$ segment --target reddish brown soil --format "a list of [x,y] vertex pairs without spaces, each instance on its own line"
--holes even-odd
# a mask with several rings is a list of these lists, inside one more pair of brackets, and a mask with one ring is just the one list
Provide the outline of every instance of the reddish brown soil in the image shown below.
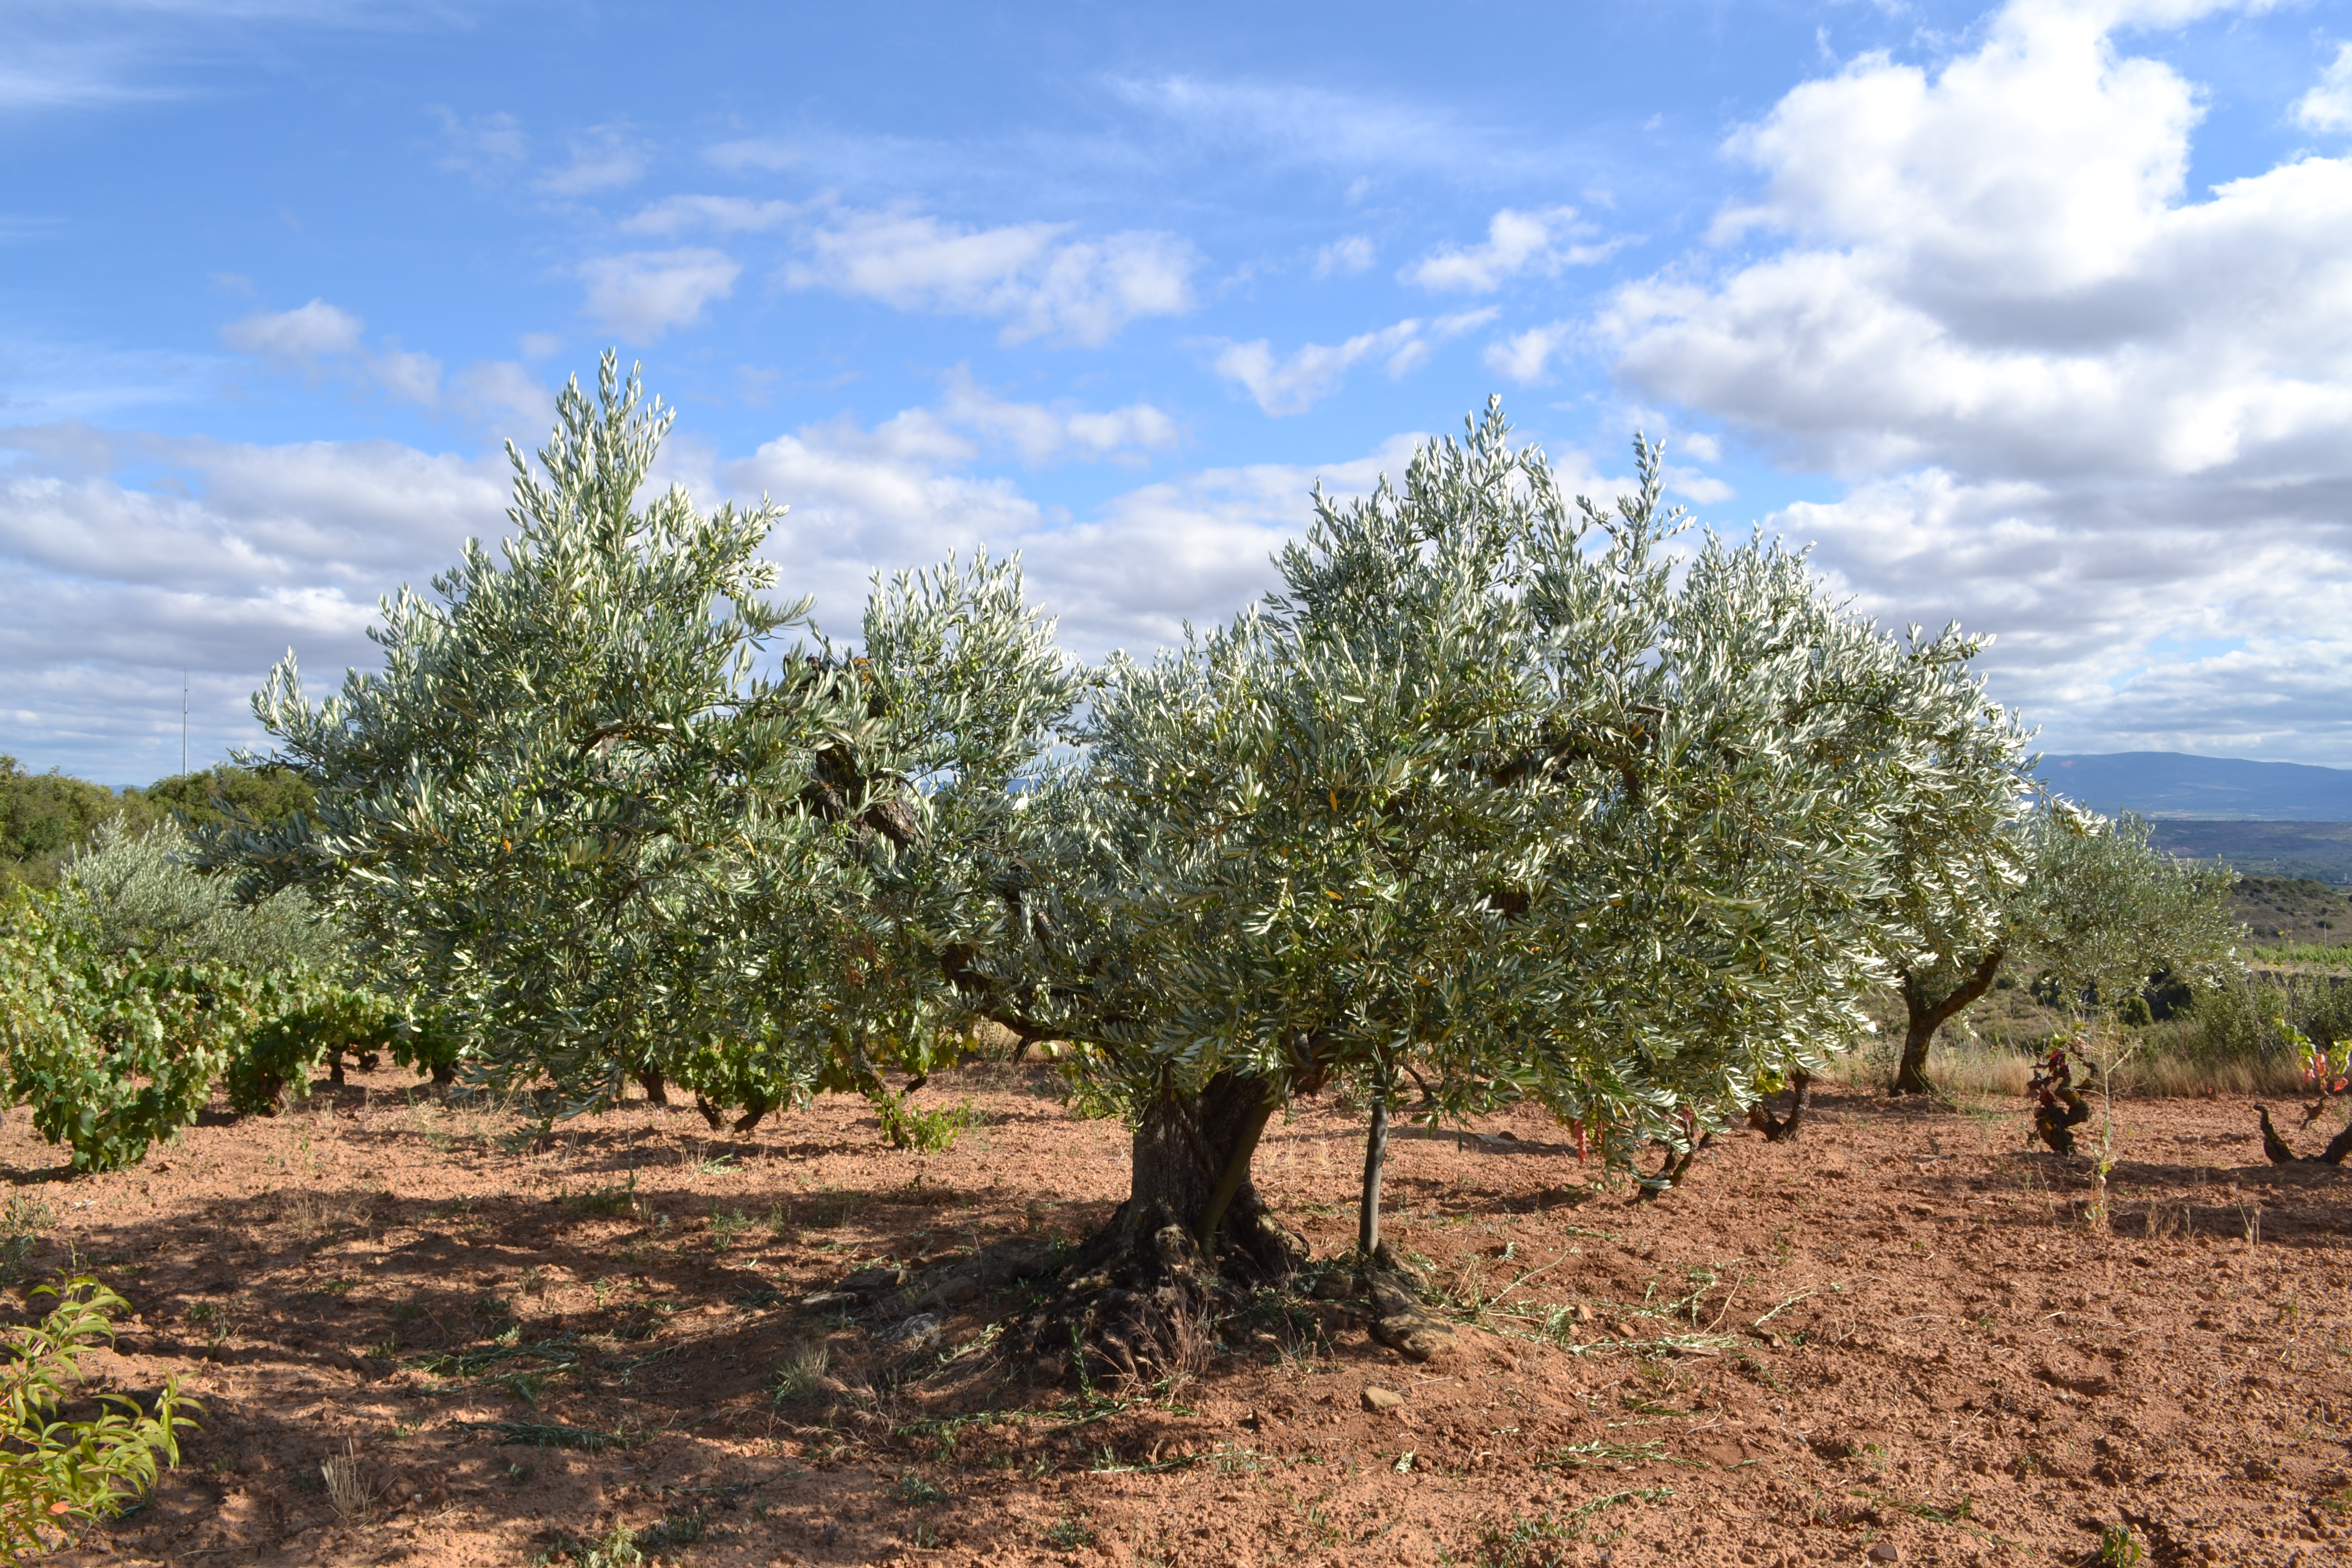
[[[1409,1131],[1392,1144],[1391,1236],[1469,1320],[1450,1359],[1420,1366],[1373,1342],[1345,1303],[1273,1303],[1229,1324],[1197,1382],[1172,1393],[1014,1381],[971,1393],[972,1357],[939,1363],[1021,1303],[1002,1293],[959,1307],[908,1384],[876,1324],[800,1310],[795,1300],[877,1258],[941,1260],[1005,1235],[1087,1233],[1123,1190],[1124,1133],[1063,1110],[1049,1070],[978,1067],[920,1098],[972,1099],[986,1119],[943,1155],[891,1152],[862,1103],[832,1099],[745,1140],[711,1140],[695,1113],[644,1108],[565,1126],[541,1150],[520,1117],[410,1089],[387,1071],[268,1121],[216,1119],[124,1174],[52,1182],[55,1154],[12,1118],[0,1153],[56,1217],[34,1268],[94,1268],[142,1314],[105,1376],[134,1393],[175,1373],[208,1404],[205,1427],[150,1508],[93,1534],[72,1562],[520,1565],[628,1524],[654,1560],[684,1563],[2078,1563],[2096,1555],[2102,1529],[2127,1528],[2155,1563],[2352,1563],[2352,1340],[2346,1174],[2263,1163],[2248,1105],[2150,1101],[2125,1106],[2113,1236],[2084,1223],[2087,1167],[2022,1149],[2023,1114],[1831,1098],[1800,1145],[1732,1137],[1664,1202],[1632,1205],[1531,1114],[1491,1124],[1487,1140]],[[1327,1105],[1272,1129],[1257,1171],[1267,1195],[1328,1255],[1352,1243],[1358,1119]],[[319,1465],[351,1447],[383,1497],[356,1520],[337,1520]],[[835,1383],[776,1400],[779,1364],[823,1341]],[[519,1421],[625,1436],[602,1452],[511,1443]],[[436,1367],[430,1356],[500,1345],[544,1353]],[[1391,1414],[1363,1408],[1370,1386],[1404,1396]]]

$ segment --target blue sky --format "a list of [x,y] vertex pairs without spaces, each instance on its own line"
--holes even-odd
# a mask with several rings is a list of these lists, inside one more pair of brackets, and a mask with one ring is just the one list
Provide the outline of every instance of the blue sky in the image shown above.
[[1353,490],[1496,394],[1580,488],[1613,495],[1636,427],[1667,439],[1678,497],[1713,527],[1788,533],[1872,615],[1995,632],[1986,668],[2057,750],[2172,749],[2352,765],[2345,613],[2352,555],[2352,11],[2344,6],[2021,3],[1996,10],[1927,5],[793,7],[19,0],[0,19],[0,752],[119,784],[177,770],[184,670],[195,762],[256,739],[245,698],[288,646],[319,688],[366,660],[375,597],[447,565],[464,537],[502,531],[503,441],[543,438],[553,388],[614,343],[681,412],[666,470],[706,502],[767,492],[793,508],[772,552],[829,629],[854,630],[866,576],[973,546],[1020,550],[1074,652],[1148,647],[1257,592],[1315,478]]

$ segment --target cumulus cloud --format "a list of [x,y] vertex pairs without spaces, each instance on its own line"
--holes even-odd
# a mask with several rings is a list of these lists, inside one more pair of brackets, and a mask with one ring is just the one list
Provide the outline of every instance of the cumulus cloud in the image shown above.
[[1491,219],[1486,243],[1467,247],[1443,247],[1401,272],[1399,279],[1437,291],[1493,292],[1511,279],[1530,271],[1553,277],[1569,266],[1588,264],[1606,258],[1620,242],[1583,243],[1573,238],[1581,229],[1573,208],[1564,206],[1528,213],[1505,207]]
[[673,328],[696,322],[709,301],[730,296],[741,266],[724,252],[706,247],[683,247],[668,250],[635,252],[585,261],[578,270],[588,289],[583,309],[601,326],[634,342],[655,341]]
[[1487,368],[1519,384],[1530,384],[1543,378],[1552,358],[1574,335],[1570,322],[1556,321],[1545,325],[1530,328],[1488,345],[1481,357]]
[[244,702],[262,674],[290,645],[299,647],[314,683],[332,684],[344,665],[381,657],[364,637],[378,595],[449,565],[467,534],[498,534],[506,489],[503,461],[431,454],[383,441],[266,447],[112,434],[68,425],[0,430],[0,567],[20,589],[20,603],[0,632],[0,679],[7,681],[12,731],[26,752],[114,782],[144,782],[177,769],[179,675],[190,670],[196,760],[257,740]]
[[1473,330],[1493,320],[1497,311],[1490,309],[1440,317],[1431,321],[1411,317],[1386,328],[1358,334],[1334,346],[1307,342],[1286,356],[1276,356],[1267,339],[1225,345],[1213,362],[1217,374],[1244,387],[1266,414],[1277,416],[1303,412],[1339,389],[1352,367],[1367,360],[1381,360],[1392,379],[1408,374],[1425,361],[1434,343]]
[[785,282],[795,289],[821,288],[876,300],[898,309],[1003,319],[1006,343],[1051,335],[1094,347],[1107,342],[1127,322],[1142,317],[1181,314],[1193,307],[1191,279],[1197,259],[1189,243],[1163,232],[1125,231],[1097,240],[1068,239],[1069,224],[1031,223],[973,230],[914,212],[895,210],[844,213],[809,236],[808,257],[787,267]]
[[1175,422],[1160,410],[1144,402],[1102,411],[1076,410],[1002,399],[978,384],[964,366],[949,374],[939,416],[952,426],[975,432],[1013,447],[1027,464],[1038,465],[1061,458],[1135,457],[1175,445],[1180,436]]
[[360,353],[363,320],[316,298],[302,306],[280,312],[258,311],[221,329],[224,344],[235,350],[299,363],[330,355]]
[[2339,45],[2333,61],[2325,68],[2320,82],[2296,101],[2294,110],[2294,119],[2308,129],[2320,132],[2341,132],[2352,130],[2352,42]]
[[485,424],[530,447],[554,427],[556,414],[555,395],[547,384],[521,363],[514,361],[488,361],[469,365],[455,378],[466,409]]
[[280,367],[314,372],[330,362],[341,362],[391,395],[431,409],[440,401],[442,362],[425,353],[404,350],[396,339],[387,339],[382,353],[370,353],[363,345],[363,320],[316,298],[304,305],[281,312],[258,311],[222,328],[222,342],[231,349],[264,357]]
[[[1979,47],[1931,71],[1876,55],[1793,90],[1728,145],[1764,176],[1759,198],[1725,210],[1715,237],[1750,247],[1711,275],[1703,262],[1622,289],[1598,324],[1618,347],[1618,374],[1640,391],[1717,416],[1800,466],[1827,468],[1853,483],[1843,500],[1781,515],[1873,607],[1903,618],[1953,615],[2001,637],[1990,659],[2003,691],[2053,720],[2062,743],[2087,747],[2223,721],[2221,692],[2336,619],[2352,558],[2352,164],[2309,155],[2195,193],[2186,187],[2199,90],[2168,65],[2124,53],[2112,35],[2119,14],[2046,0],[2018,0],[1993,19]],[[2314,717],[2304,756],[2352,762],[2352,720],[2338,690],[2336,717]],[[2249,731],[2221,727],[2194,750],[2253,745]],[[2169,26],[2195,6],[2141,19]]]

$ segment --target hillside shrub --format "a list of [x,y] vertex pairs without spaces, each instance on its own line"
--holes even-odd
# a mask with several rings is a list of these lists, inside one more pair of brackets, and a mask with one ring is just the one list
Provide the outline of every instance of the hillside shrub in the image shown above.
[[152,819],[152,811],[122,799],[106,786],[67,776],[55,770],[38,774],[26,772],[15,757],[0,754],[0,885],[19,884],[40,889],[54,885],[59,870],[100,824],[129,810],[142,825]]

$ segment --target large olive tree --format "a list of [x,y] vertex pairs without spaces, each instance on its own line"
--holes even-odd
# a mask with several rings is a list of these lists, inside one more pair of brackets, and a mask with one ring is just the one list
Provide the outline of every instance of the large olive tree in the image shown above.
[[606,355],[595,400],[569,385],[538,472],[514,449],[513,534],[495,552],[473,542],[429,597],[404,591],[383,605],[382,669],[350,672],[338,697],[307,702],[290,653],[254,703],[282,763],[317,788],[318,808],[294,823],[229,833],[221,848],[256,884],[304,882],[341,916],[382,983],[444,1007],[476,1043],[471,1070],[495,1082],[548,1077],[574,1109],[611,1104],[632,1080],[690,1088],[711,1114],[740,1108],[743,1125],[819,1086],[870,1085],[879,1063],[924,1065],[937,1025],[961,1006],[942,955],[982,946],[1003,904],[991,883],[1019,819],[1015,775],[1034,763],[1080,689],[1044,624],[1023,605],[1017,565],[980,561],[877,585],[861,651],[818,640],[783,644],[810,606],[770,602],[775,569],[759,554],[781,509],[697,510],[682,489],[639,500],[670,416]]
[[1643,486],[1611,512],[1562,498],[1539,451],[1513,447],[1495,407],[1460,440],[1424,447],[1397,488],[1346,503],[1319,497],[1311,533],[1278,559],[1283,585],[1262,606],[1150,662],[1112,661],[1076,763],[1037,803],[1055,850],[1034,864],[1026,922],[992,959],[1073,1039],[1092,1087],[1136,1126],[1131,1195],[1088,1263],[1122,1253],[1138,1263],[1130,1300],[1166,1291],[1158,1270],[1191,1247],[1276,1271],[1296,1249],[1249,1183],[1250,1159],[1265,1123],[1294,1098],[1352,1078],[1378,1102],[1411,1070],[1446,1112],[1538,1099],[1621,1162],[1649,1139],[1680,1147],[1867,1026],[1861,1001],[1885,975],[1885,859],[1894,817],[1916,805],[1963,651],[1887,637],[1828,600],[1800,558],[1766,542],[1709,542],[1685,563],[1664,547],[1681,521],[1662,505],[1659,455],[1638,445]]

